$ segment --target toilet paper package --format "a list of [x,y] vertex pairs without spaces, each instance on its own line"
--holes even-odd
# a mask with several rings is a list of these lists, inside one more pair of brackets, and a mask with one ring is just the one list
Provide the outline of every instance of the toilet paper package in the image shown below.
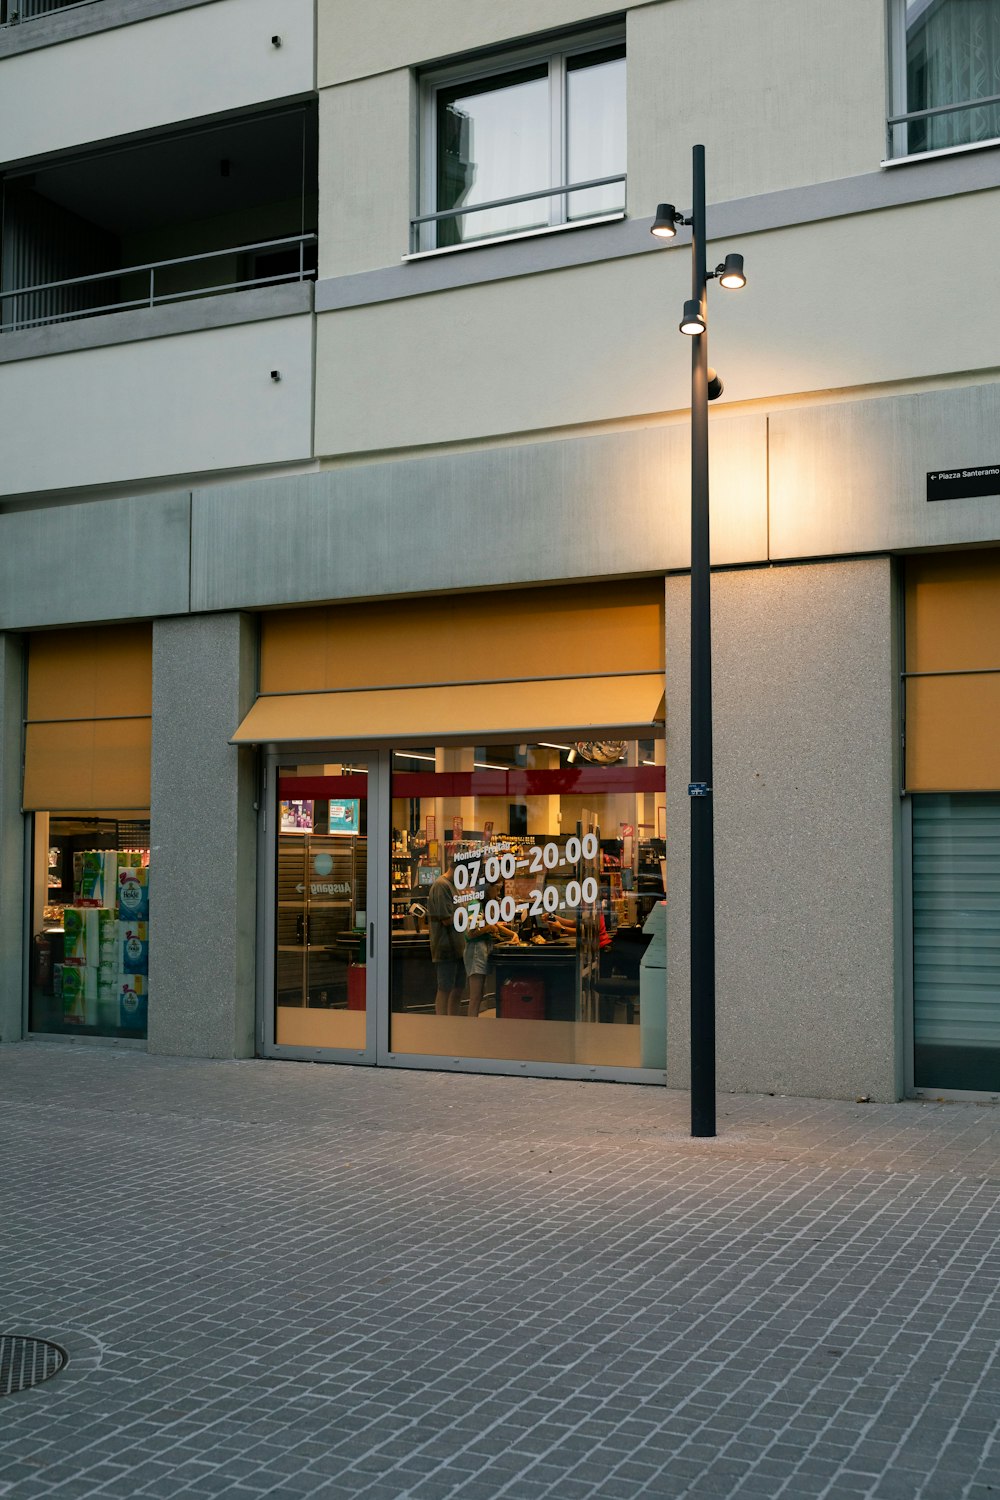
[[121,920],[147,921],[149,914],[149,898],[148,867],[134,866],[121,867],[118,871],[118,915]]
[[117,866],[117,851],[80,851],[74,854],[74,905],[101,907],[113,903],[116,884]]
[[143,1030],[147,1027],[148,1009],[148,979],[140,974],[122,979],[118,989],[119,1007],[119,1024],[122,1030]]
[[148,975],[148,923],[140,921],[119,920],[117,952],[119,960],[119,969],[122,976],[133,975]]
[[64,957],[72,961],[81,962],[93,967],[116,966],[116,946],[117,930],[115,911],[111,907],[84,907],[67,907],[64,912]]
[[71,963],[86,963],[86,909],[78,907],[67,907],[63,915],[64,937],[64,960]]
[[84,964],[64,962],[62,972],[63,1021],[76,1025],[93,1026],[97,1024],[98,1008],[98,982],[97,971]]

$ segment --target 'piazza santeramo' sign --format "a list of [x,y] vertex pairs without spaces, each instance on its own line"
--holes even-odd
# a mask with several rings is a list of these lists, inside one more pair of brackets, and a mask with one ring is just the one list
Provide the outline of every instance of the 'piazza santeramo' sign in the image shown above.
[[1000,462],[996,463],[928,472],[926,476],[927,489],[926,498],[928,502],[986,496],[1000,495]]

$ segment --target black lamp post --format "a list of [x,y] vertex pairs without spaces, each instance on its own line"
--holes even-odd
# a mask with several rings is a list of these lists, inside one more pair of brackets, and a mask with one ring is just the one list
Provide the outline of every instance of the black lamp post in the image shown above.
[[679,215],[672,204],[659,204],[651,233],[664,240],[675,237],[677,224],[692,226],[692,293],[685,305],[679,331],[692,337],[691,422],[691,778],[688,789],[691,802],[690,845],[691,1081],[691,1135],[698,1138],[716,1135],[715,1032],[715,896],[713,814],[708,402],[722,394],[722,382],[708,364],[707,282],[716,277],[727,290],[745,286],[742,255],[732,253],[710,273],[706,266],[705,157],[704,146],[693,147],[693,205],[690,217]]

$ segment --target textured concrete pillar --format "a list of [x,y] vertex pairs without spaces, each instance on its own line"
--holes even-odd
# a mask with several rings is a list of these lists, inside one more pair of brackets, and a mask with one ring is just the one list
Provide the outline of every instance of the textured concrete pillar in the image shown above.
[[255,671],[255,633],[252,619],[233,613],[156,621],[153,636],[153,721],[151,783],[151,897],[149,1051],[208,1057],[251,1056],[254,1049],[254,970],[256,867],[253,752],[232,747],[228,741],[252,701]]
[[0,1042],[20,1041],[23,1035],[24,932],[23,924],[25,878],[24,855],[24,817],[21,811],[21,762],[23,713],[23,647],[19,636],[0,632]]
[[[716,888],[718,1088],[727,1091],[886,1099],[899,1097],[901,1083],[897,857],[898,811],[892,576],[888,558],[719,573],[713,576],[714,762]],[[668,921],[668,1083],[688,1086],[689,925],[688,846],[689,627],[687,578],[671,578],[667,594],[669,916]]]

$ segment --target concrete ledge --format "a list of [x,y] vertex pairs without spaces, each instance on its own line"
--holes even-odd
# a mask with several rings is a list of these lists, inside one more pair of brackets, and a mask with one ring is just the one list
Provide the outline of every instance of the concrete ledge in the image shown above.
[[313,282],[297,282],[288,284],[195,298],[187,301],[108,314],[0,335],[0,363],[39,358],[86,349],[150,340],[175,335],[299,315],[313,310]]
[[[316,290],[316,312],[334,311],[647,253],[663,254],[690,247],[690,231],[682,228],[668,247],[650,236],[651,217],[505,241],[494,245],[470,245],[466,250],[341,277],[319,280]],[[758,233],[997,188],[1000,147],[916,162],[909,166],[707,205],[709,239]]]
[[50,13],[0,29],[0,58],[16,55],[132,24],[177,11],[211,3],[213,0],[93,0],[90,4]]

